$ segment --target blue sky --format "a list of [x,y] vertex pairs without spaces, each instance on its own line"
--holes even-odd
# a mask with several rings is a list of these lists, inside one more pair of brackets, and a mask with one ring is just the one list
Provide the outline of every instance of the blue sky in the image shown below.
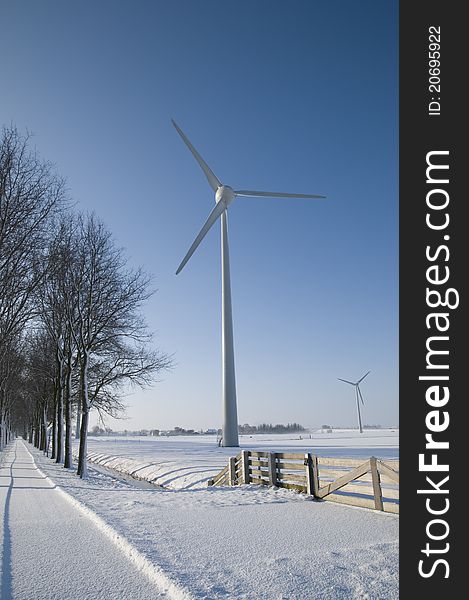
[[0,121],[32,132],[39,154],[53,161],[68,181],[71,195],[83,210],[96,210],[132,259],[153,273],[158,291],[146,307],[146,316],[160,347],[175,357],[176,367],[151,390],[127,397],[129,419],[113,428],[168,427],[216,427],[221,425],[221,384],[220,243],[218,226],[212,229],[180,275],[173,274],[215,202],[203,174],[169,122],[173,116],[220,179],[233,187],[324,194],[327,200],[307,200],[238,198],[229,209],[229,225],[239,421],[245,423],[298,421],[307,426],[357,423],[353,390],[336,378],[357,379],[371,369],[363,385],[365,423],[397,424],[398,411],[398,3],[390,1],[323,2],[217,1],[102,1],[21,0],[14,3],[0,2],[2,74]]

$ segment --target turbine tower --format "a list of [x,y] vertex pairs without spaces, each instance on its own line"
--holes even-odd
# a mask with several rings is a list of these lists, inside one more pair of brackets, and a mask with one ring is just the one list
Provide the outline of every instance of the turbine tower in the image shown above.
[[209,184],[215,194],[215,206],[177,269],[176,274],[180,273],[207,233],[220,216],[221,226],[221,255],[222,277],[222,372],[223,408],[222,445],[226,447],[239,447],[234,352],[229,254],[227,222],[227,208],[237,196],[252,197],[316,198],[322,198],[326,196],[245,190],[235,190],[221,182],[203,159],[177,124],[171,120],[178,133],[191,152],[206,176]]
[[352,382],[344,379],[338,378],[339,380],[351,385],[355,387],[356,400],[357,404],[358,420],[360,433],[363,433],[362,427],[359,398],[364,406],[364,400],[359,386],[360,384],[370,372],[369,370],[363,377],[356,382]]

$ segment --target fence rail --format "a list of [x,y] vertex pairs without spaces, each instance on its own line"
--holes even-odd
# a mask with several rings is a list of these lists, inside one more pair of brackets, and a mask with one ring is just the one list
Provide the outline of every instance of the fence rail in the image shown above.
[[241,484],[255,484],[287,488],[311,495],[318,499],[364,507],[387,512],[399,513],[399,460],[382,461],[374,457],[365,460],[357,459],[320,457],[310,453],[305,454],[243,450],[238,455],[229,458],[228,464],[212,479],[208,482],[208,486],[233,486]]

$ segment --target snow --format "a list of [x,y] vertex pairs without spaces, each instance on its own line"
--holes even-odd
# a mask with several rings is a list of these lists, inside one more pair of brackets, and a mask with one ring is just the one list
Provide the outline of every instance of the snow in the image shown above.
[[[167,597],[172,587],[161,577],[158,588],[149,578],[144,576],[138,561],[132,561],[122,552],[116,551],[116,543],[97,526],[95,515],[78,509],[74,500],[60,489],[36,467],[31,455],[22,441],[17,441],[5,451],[0,472],[1,530],[2,534],[1,559],[1,600],[65,600],[79,598],[90,600],[120,600],[124,598],[142,599]],[[180,598],[189,597],[181,591]]]
[[337,430],[330,434],[318,432],[307,434],[264,435],[240,436],[240,448],[219,448],[215,436],[170,436],[152,437],[148,436],[134,437],[116,436],[88,437],[88,457],[94,463],[170,489],[195,489],[207,486],[207,481],[227,465],[229,456],[233,456],[242,449],[294,452],[311,452],[320,456],[366,458],[373,456],[386,459],[399,458],[399,430],[366,430],[360,435],[357,430]]
[[[115,476],[90,468],[90,478],[84,481],[21,440],[17,440],[5,451],[0,472],[0,530],[2,534],[2,600],[43,600],[155,598],[217,600],[223,598],[250,600],[310,599],[331,600],[398,598],[398,516],[326,502],[315,502],[309,497],[286,490],[252,486],[219,488],[181,483],[190,471],[176,480],[179,489],[164,488]],[[137,461],[150,458],[155,462],[155,447],[158,451],[158,464],[166,464],[168,481],[174,464],[186,466],[199,478],[207,458],[217,470],[235,450],[219,448],[206,439],[169,439],[163,440],[96,442],[99,447],[130,451]],[[353,433],[343,432],[321,446],[315,437],[315,449],[355,456],[384,453],[387,458],[398,456],[391,437],[357,438]],[[262,437],[249,439],[249,447],[311,449],[310,440]]]
[[[18,515],[29,513],[26,526],[13,547],[24,545],[28,558],[18,562],[12,581],[16,583],[22,568],[25,573],[21,590],[29,589],[29,595],[13,595],[14,599],[55,597],[67,600],[80,597],[76,590],[92,581],[92,590],[84,595],[88,598],[114,598],[113,593],[129,577],[128,588],[121,598],[157,598],[163,593],[169,598],[221,599],[230,598],[253,600],[269,598],[333,600],[398,598],[398,516],[326,502],[315,502],[309,497],[286,490],[249,486],[229,488],[209,488],[198,485],[177,489],[162,489],[144,482],[128,481],[90,467],[90,478],[85,482],[28,445],[40,470],[35,473],[37,485],[22,497],[16,496],[21,480],[15,477],[10,507],[15,506]],[[223,465],[233,449],[220,449],[199,439],[185,440],[167,438],[154,444],[154,440],[117,442],[113,448],[131,450],[138,461],[152,456],[156,447],[167,461],[202,470],[205,457],[217,457]],[[354,441],[346,433],[331,441],[339,451],[369,454],[370,439]],[[279,439],[249,440],[251,446],[259,444],[272,448],[277,444],[299,450],[306,440]],[[58,522],[53,524],[48,507],[51,490],[49,480],[56,485],[52,512],[58,513]],[[376,442],[388,457],[396,456],[397,448],[382,440]],[[66,586],[62,595],[40,595],[58,582]],[[53,545],[63,535],[58,548],[64,557],[57,562]],[[30,587],[40,573],[41,587],[32,594]],[[141,578],[141,588],[135,591],[135,574]],[[78,587],[69,595],[73,579],[78,579]],[[8,469],[3,469],[2,480],[8,485]],[[73,523],[73,533],[68,532],[67,524]],[[102,558],[96,547],[101,544],[103,548]],[[100,449],[110,443],[99,441]],[[334,448],[324,447],[328,455]],[[141,448],[141,455],[135,454],[137,447]],[[121,561],[129,563],[124,570]],[[46,495],[41,501],[37,494]],[[19,528],[17,516],[14,527]]]

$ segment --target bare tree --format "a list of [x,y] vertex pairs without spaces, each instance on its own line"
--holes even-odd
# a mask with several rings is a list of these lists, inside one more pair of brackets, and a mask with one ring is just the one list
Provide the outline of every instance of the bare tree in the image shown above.
[[37,304],[40,308],[40,319],[48,333],[54,347],[55,365],[55,386],[54,403],[55,409],[53,423],[53,449],[52,456],[58,463],[65,462],[67,467],[71,467],[71,422],[72,372],[74,363],[73,356],[75,347],[71,328],[76,325],[75,312],[76,299],[71,286],[71,277],[75,264],[76,220],[73,215],[66,215],[58,224],[55,236],[51,242],[48,257],[48,268],[42,284],[38,290],[37,299]]
[[19,391],[21,387],[21,378],[24,365],[24,360],[18,340],[10,340],[8,344],[2,360],[0,363],[0,450],[9,442],[11,431],[11,414],[12,408],[17,399]]
[[[63,180],[55,174],[50,163],[40,160],[30,147],[28,136],[21,136],[15,127],[2,129],[0,144],[0,363],[8,362],[11,345],[17,344],[24,334],[24,328],[33,316],[36,308],[33,299],[34,292],[43,280],[47,266],[43,258],[52,220],[65,203],[65,189]],[[7,414],[0,411],[0,427],[3,427]],[[0,388],[4,390],[8,379],[1,379]],[[5,367],[0,369],[0,377],[9,370]]]
[[151,294],[148,277],[140,270],[128,269],[122,251],[115,246],[110,234],[94,215],[82,220],[79,261],[74,273],[75,289],[77,299],[77,319],[73,334],[78,353],[80,376],[80,397],[82,414],[78,470],[80,477],[87,477],[86,453],[87,449],[87,435],[90,410],[96,406],[109,413],[122,408],[119,403],[117,391],[123,384],[130,382],[140,386],[148,384],[156,373],[170,366],[170,358],[160,353],[150,350],[150,336],[140,312],[143,303]]
[[30,429],[29,438],[34,445],[45,452],[48,452],[48,429],[53,420],[53,402],[55,382],[54,345],[46,330],[38,328],[39,329],[29,331],[24,343],[24,373],[22,385],[22,395],[23,409],[15,410],[15,418],[18,423],[18,414],[27,414],[27,424]]

